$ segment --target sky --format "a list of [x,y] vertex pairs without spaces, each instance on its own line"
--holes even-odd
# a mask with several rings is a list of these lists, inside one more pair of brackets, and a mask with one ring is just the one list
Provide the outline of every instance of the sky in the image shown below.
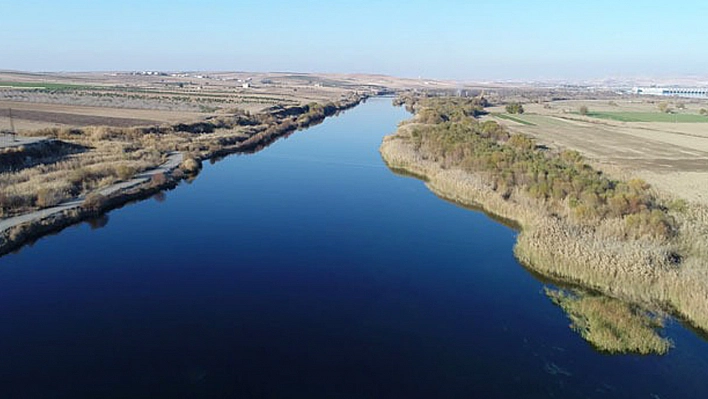
[[708,1],[617,1],[488,0],[484,1],[420,0],[297,1],[153,0],[134,1],[70,0],[39,1],[27,0],[0,0],[0,69],[32,71],[120,71],[143,70],[183,71],[284,71],[350,73],[378,73],[397,76],[466,80],[518,80],[591,79],[613,77],[655,77],[705,75],[708,71],[708,54],[705,45],[708,34]]

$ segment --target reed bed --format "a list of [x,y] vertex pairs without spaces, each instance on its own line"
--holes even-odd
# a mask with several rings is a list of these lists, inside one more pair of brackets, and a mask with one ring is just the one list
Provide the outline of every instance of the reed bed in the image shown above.
[[[467,205],[479,207],[500,217],[518,222],[521,229],[514,251],[519,261],[539,273],[583,286],[610,296],[651,309],[669,310],[702,330],[708,330],[708,211],[694,203],[674,209],[663,208],[673,223],[671,236],[639,235],[629,234],[625,216],[593,219],[591,223],[584,223],[573,218],[571,213],[530,194],[527,190],[515,186],[501,192],[484,173],[474,173],[444,162],[434,154],[427,153],[414,138],[417,123],[404,123],[395,134],[384,138],[380,151],[385,162],[393,169],[399,169],[423,178],[429,188],[439,196]],[[669,203],[671,198],[659,199]]]
[[[0,218],[15,216],[84,196],[120,181],[125,181],[146,170],[158,167],[172,151],[185,153],[192,162],[186,161],[183,169],[191,174],[199,170],[201,160],[234,152],[259,150],[283,135],[319,122],[341,110],[352,108],[367,97],[363,95],[353,95],[335,103],[315,104],[286,108],[277,106],[275,111],[252,115],[239,110],[230,116],[223,116],[193,123],[167,126],[123,127],[91,126],[79,128],[49,128],[23,133],[29,136],[46,137],[45,141],[31,147],[3,151],[0,156],[12,157],[21,161],[6,170],[0,170]],[[70,152],[65,148],[81,148]],[[54,143],[49,146],[41,143]]]

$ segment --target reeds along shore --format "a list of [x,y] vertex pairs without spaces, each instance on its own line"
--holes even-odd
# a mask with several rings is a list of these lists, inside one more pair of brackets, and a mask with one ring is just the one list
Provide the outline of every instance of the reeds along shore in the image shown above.
[[[233,153],[250,153],[259,151],[279,138],[319,123],[328,117],[366,101],[367,95],[353,95],[336,103],[312,104],[296,107],[274,109],[257,115],[236,115],[232,117],[167,127],[124,128],[92,127],[77,129],[46,129],[33,134],[50,137],[50,141],[31,150],[36,156],[23,165],[14,165],[10,170],[0,171],[0,219],[30,213],[40,209],[50,207],[81,196],[87,197],[83,205],[45,218],[39,218],[0,232],[0,256],[50,232],[58,230],[134,200],[147,197],[158,191],[175,187],[179,181],[197,173],[203,160],[220,157]],[[108,197],[94,195],[96,191],[117,182],[129,180],[138,173],[155,168],[163,162],[168,153],[177,151],[186,155],[180,167],[129,190],[118,192]],[[3,156],[17,158],[17,150],[0,154],[0,161]],[[77,156],[65,157],[69,153]]]
[[[492,172],[474,171],[475,155],[470,146],[451,146],[440,152],[428,151],[430,147],[421,143],[421,135],[436,135],[435,130],[428,127],[444,124],[448,127],[456,123],[446,116],[432,121],[429,113],[424,113],[426,120],[422,124],[419,116],[410,123],[402,124],[394,135],[385,137],[380,149],[381,155],[389,166],[424,178],[428,187],[439,196],[464,204],[480,207],[491,213],[519,222],[521,229],[514,251],[520,261],[535,271],[655,310],[666,310],[683,318],[699,329],[708,330],[708,275],[706,261],[708,257],[708,219],[706,210],[689,205],[679,210],[664,206],[656,193],[646,198],[655,209],[647,211],[657,223],[669,223],[668,230],[657,233],[654,229],[660,225],[648,223],[636,227],[632,218],[642,218],[631,213],[606,214],[586,219],[576,217],[574,211],[580,204],[569,205],[568,196],[557,199],[537,195],[511,178],[512,184],[501,185]],[[480,134],[477,121],[463,121],[470,131],[453,128],[454,134],[443,138],[437,137],[432,141],[450,143],[457,134]],[[512,137],[495,141],[494,146],[507,146]],[[425,106],[418,103],[415,108],[419,115]],[[560,154],[542,154],[552,158]],[[484,153],[493,159],[495,154]],[[611,184],[619,188],[621,182]]]

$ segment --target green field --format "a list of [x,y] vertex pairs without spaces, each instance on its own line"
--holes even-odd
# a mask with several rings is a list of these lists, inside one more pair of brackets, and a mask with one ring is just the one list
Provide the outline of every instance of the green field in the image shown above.
[[597,118],[625,122],[667,122],[690,123],[708,123],[708,116],[704,116],[695,114],[674,114],[655,112],[589,112],[586,116]]
[[93,87],[72,84],[41,82],[16,82],[0,81],[0,87],[22,88],[56,90],[65,90],[88,89]]
[[518,117],[507,114],[494,113],[493,116],[498,118],[512,121],[525,125],[531,126],[535,126],[535,124],[531,122],[522,119]]

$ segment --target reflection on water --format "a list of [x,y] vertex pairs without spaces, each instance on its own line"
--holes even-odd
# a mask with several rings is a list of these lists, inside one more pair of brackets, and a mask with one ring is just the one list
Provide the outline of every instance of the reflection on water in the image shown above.
[[551,300],[565,311],[572,322],[571,327],[596,348],[602,352],[613,353],[664,354],[672,347],[672,342],[659,334],[659,330],[664,327],[664,316],[652,313],[638,306],[599,294],[593,294],[580,290],[566,291],[568,290],[546,288],[545,292]]
[[107,214],[102,214],[102,215],[86,220],[86,224],[90,225],[91,230],[95,230],[103,228],[108,224],[109,220],[109,215]]
[[[0,260],[0,397],[17,398],[317,398],[321,397],[460,398],[687,398],[708,397],[704,373],[708,366],[708,347],[695,335],[668,319],[662,332],[676,344],[665,356],[607,355],[594,349],[568,327],[568,316],[547,298],[543,287],[550,284],[527,272],[512,256],[517,232],[485,216],[437,198],[419,181],[394,175],[383,165],[378,150],[383,135],[393,132],[406,113],[390,106],[390,100],[374,100],[312,129],[298,133],[254,155],[228,157],[214,165],[206,165],[200,177],[169,192],[169,201],[142,201],[111,211],[109,220],[75,226]],[[616,329],[615,313],[634,323],[637,310],[590,298],[591,309],[613,309],[610,330]],[[581,320],[589,317],[581,294],[565,293],[562,301]]]
[[156,202],[161,203],[165,202],[167,197],[166,193],[161,191],[157,193],[152,197]]

